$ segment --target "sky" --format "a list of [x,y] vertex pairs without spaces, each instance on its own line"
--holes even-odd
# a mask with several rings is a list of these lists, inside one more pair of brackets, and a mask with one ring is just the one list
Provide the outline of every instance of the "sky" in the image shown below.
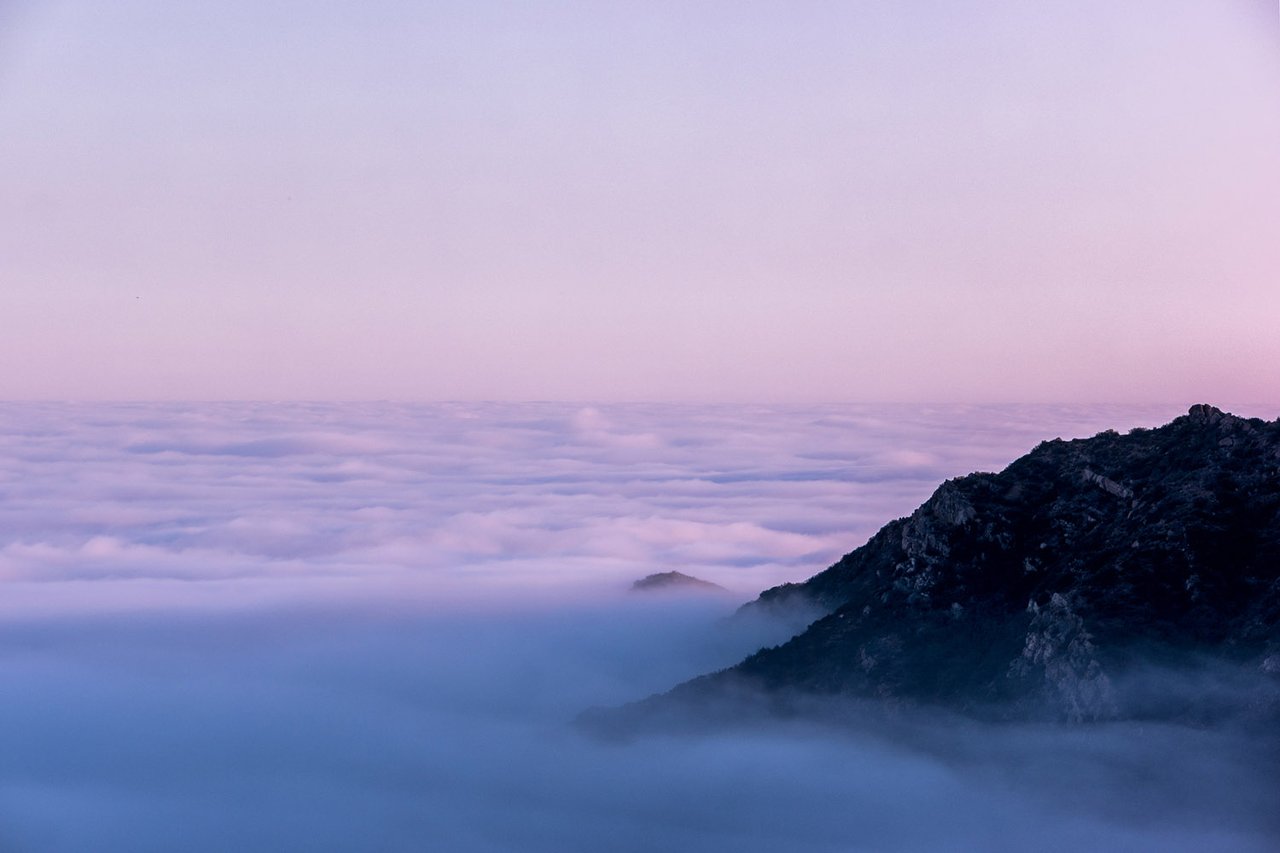
[[[1272,729],[1202,728],[1137,721],[1091,726],[992,724],[902,713],[890,722],[840,709],[847,728],[785,723],[615,740],[594,739],[571,724],[583,709],[629,702],[730,664],[798,627],[730,618],[765,585],[807,578],[925,499],[945,476],[1000,467],[1045,438],[1161,424],[1177,413],[1161,406],[373,404],[0,403],[0,756],[0,850],[44,853],[261,850],[366,851],[814,851],[1275,851],[1280,741]],[[1196,674],[1142,673],[1144,696],[1206,691],[1275,700],[1255,674],[1212,669]],[[675,569],[721,583],[729,592],[683,598],[628,592],[634,578]]]
[[1280,367],[1280,15],[1273,0],[1134,0],[1130,2],[546,2],[213,2],[5,0],[0,1],[0,398],[28,400],[244,400],[947,401],[1276,402]]

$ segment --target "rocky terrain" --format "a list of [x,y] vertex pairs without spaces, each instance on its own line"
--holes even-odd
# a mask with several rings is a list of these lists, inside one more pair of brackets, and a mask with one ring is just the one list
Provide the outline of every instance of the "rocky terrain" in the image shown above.
[[795,710],[812,696],[867,699],[884,708],[939,707],[985,718],[1046,718],[1077,722],[1124,718],[1158,718],[1209,724],[1225,716],[1280,719],[1280,423],[1238,417],[1201,404],[1164,427],[1042,443],[999,473],[977,473],[944,482],[911,516],[890,522],[862,546],[807,581],[766,590],[746,611],[815,606],[826,614],[781,646],[760,650],[737,665],[618,711],[613,719],[636,719],[682,704],[722,710],[752,703]]

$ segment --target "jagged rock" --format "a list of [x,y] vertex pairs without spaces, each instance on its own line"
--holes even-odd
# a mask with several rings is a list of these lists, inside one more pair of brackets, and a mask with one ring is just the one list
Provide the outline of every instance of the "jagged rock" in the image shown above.
[[1029,602],[1028,610],[1032,615],[1021,657],[1015,660],[1010,668],[1010,675],[1015,677],[1040,676],[1050,703],[1059,707],[1068,721],[1079,722],[1106,719],[1116,716],[1117,707],[1111,683],[1096,655],[1096,648],[1082,618],[1064,595],[1053,593],[1048,604],[1043,608],[1034,601]]
[[806,604],[825,614],[784,645],[761,650],[728,670],[695,680],[631,708],[646,713],[676,699],[697,702],[747,689],[772,697],[815,695],[873,698],[892,705],[934,705],[985,716],[1016,717],[1043,715],[1079,722],[1129,716],[1204,717],[1194,694],[1175,706],[1131,699],[1119,686],[1143,666],[1188,667],[1213,657],[1250,674],[1268,694],[1252,704],[1275,711],[1280,680],[1280,463],[1280,422],[1241,418],[1201,404],[1169,424],[1122,435],[1110,430],[1088,439],[1046,441],[999,473],[980,473],[947,481],[909,517],[890,522],[861,547],[806,582],[767,589],[747,610]]

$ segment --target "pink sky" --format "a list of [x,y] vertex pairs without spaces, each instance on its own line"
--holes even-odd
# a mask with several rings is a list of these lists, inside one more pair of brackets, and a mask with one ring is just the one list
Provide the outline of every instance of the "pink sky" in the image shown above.
[[320,3],[280,0],[243,4],[68,1],[0,4],[0,398],[799,400],[1280,400],[1280,29],[1272,0],[911,3]]

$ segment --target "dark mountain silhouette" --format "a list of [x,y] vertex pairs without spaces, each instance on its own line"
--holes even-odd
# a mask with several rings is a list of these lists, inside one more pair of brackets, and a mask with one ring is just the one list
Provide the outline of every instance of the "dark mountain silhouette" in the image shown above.
[[940,707],[982,717],[1084,721],[1124,718],[1153,718],[1210,723],[1224,716],[1280,719],[1280,422],[1237,417],[1199,404],[1164,427],[1042,443],[999,473],[978,473],[946,481],[911,516],[890,522],[863,545],[808,581],[768,589],[744,611],[783,610],[802,604],[826,613],[785,644],[760,650],[732,668],[682,684],[670,692],[614,711],[592,712],[587,721],[622,723],[660,716],[678,706],[716,715],[751,708],[801,714],[815,696],[872,700],[879,708]]

